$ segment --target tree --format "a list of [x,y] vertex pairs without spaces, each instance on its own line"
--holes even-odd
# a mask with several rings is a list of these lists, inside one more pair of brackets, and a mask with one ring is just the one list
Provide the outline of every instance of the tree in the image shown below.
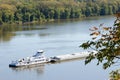
[[80,47],[82,47],[84,49],[88,49],[90,48],[98,52],[96,53],[98,54],[93,55],[95,54],[91,54],[94,52],[90,52],[92,53],[86,58],[85,63],[86,64],[90,62],[94,59],[97,59],[98,60],[97,65],[99,65],[99,63],[103,63],[103,68],[105,69],[116,63],[116,60],[119,60],[120,58],[119,54],[120,56],[120,13],[116,14],[116,16],[117,17],[114,23],[114,26],[112,27],[104,27],[103,23],[102,25],[101,23],[99,27],[94,27],[89,30],[93,32],[90,35],[92,36],[92,40],[90,40],[80,45]]
[[62,19],[77,18],[93,16],[108,15],[116,13],[116,11],[120,11],[120,1],[118,0],[0,0],[0,19],[1,17],[0,23],[7,23],[28,22],[32,22],[41,21],[39,22],[45,21],[49,21],[49,19],[51,19],[50,21],[56,19]]
[[54,15],[54,19],[60,19],[60,9],[56,8],[58,9],[55,9],[54,13],[55,11]]
[[90,17],[92,12],[91,8],[92,7],[86,7],[86,11],[85,14],[88,18],[89,15]]

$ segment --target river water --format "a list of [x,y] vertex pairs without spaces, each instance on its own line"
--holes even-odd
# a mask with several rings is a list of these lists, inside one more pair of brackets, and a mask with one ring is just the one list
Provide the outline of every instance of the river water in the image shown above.
[[79,48],[79,45],[84,42],[90,39],[89,33],[89,28],[93,26],[99,26],[99,24],[104,23],[105,26],[112,26],[115,19],[114,17],[110,16],[106,16],[102,17],[94,17],[88,18],[81,20],[63,20],[49,23],[34,25],[14,26],[8,26],[0,27],[0,65],[1,63],[0,70],[0,80],[108,80],[110,72],[118,68],[118,66],[111,66],[113,67],[106,69],[108,70],[103,70],[102,66],[101,65],[97,66],[96,64],[96,60],[87,65],[84,65],[84,59],[73,60],[54,64],[46,64],[36,65],[28,67],[14,68],[9,68],[9,64],[12,60],[16,60],[17,59],[22,58],[33,55],[37,50],[42,49],[45,51],[45,55],[48,57],[57,55],[66,54],[84,51],[83,49]]

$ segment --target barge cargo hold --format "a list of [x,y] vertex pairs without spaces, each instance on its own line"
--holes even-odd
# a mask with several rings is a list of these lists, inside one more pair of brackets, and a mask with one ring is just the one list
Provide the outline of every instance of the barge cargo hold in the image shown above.
[[[84,58],[88,56],[90,56],[88,55],[92,52],[80,52],[82,53],[78,53],[68,54],[62,55],[50,57],[50,62],[55,62],[67,60],[75,59],[80,58]],[[98,52],[94,51],[93,54],[96,54]]]

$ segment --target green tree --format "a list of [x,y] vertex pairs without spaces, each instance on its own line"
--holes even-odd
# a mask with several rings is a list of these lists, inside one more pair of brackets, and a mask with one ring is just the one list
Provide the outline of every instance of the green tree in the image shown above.
[[49,21],[49,19],[53,19],[51,20],[58,19],[76,18],[77,18],[93,16],[108,15],[116,13],[118,11],[120,11],[120,1],[118,0],[0,0],[0,12],[1,22],[3,23],[26,22],[43,21]]
[[60,19],[60,13],[61,15],[60,10],[61,9],[56,8],[58,9],[55,9],[54,13],[55,11],[54,16],[55,19]]
[[120,18],[119,20],[120,16],[120,13],[116,14],[117,18],[114,23],[114,26],[112,27],[104,27],[103,23],[102,25],[101,23],[99,27],[94,27],[90,29],[93,32],[90,35],[92,36],[92,40],[90,40],[80,45],[80,47],[82,47],[84,49],[88,49],[90,48],[95,50],[96,52],[97,50],[97,54],[93,55],[95,54],[91,54],[94,52],[90,52],[92,53],[86,58],[85,63],[86,64],[90,62],[92,61],[90,60],[96,59],[98,60],[97,65],[99,65],[99,63],[103,63],[103,68],[105,69],[116,63],[116,59],[120,60],[118,59],[120,59],[119,54],[120,56]]
[[53,19],[54,17],[54,13],[55,13],[53,9],[50,9],[49,13],[48,14],[50,19]]
[[0,18],[0,25],[4,24],[3,23],[2,18]]
[[20,12],[15,12],[14,16],[15,18],[14,17],[15,21],[22,21],[22,14],[18,13]]
[[71,13],[70,18],[75,18],[75,9],[73,8],[71,8]]
[[109,15],[113,14],[113,10],[112,12],[113,9],[112,6],[109,6]]
[[86,10],[85,15],[88,16],[86,17],[91,16],[92,12],[92,11],[91,7],[86,7]]

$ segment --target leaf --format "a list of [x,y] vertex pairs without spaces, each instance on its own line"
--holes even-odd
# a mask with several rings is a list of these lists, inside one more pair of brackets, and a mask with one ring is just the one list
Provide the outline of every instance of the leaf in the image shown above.
[[94,40],[98,37],[94,37],[92,39]]
[[89,48],[90,46],[89,41],[87,42],[82,44],[78,47],[81,47],[85,49]]
[[94,32],[89,35],[93,36],[97,36],[101,33],[99,32]]
[[99,29],[97,27],[93,27],[88,30],[93,31],[95,31]]
[[103,27],[103,30],[109,30],[109,27]]

